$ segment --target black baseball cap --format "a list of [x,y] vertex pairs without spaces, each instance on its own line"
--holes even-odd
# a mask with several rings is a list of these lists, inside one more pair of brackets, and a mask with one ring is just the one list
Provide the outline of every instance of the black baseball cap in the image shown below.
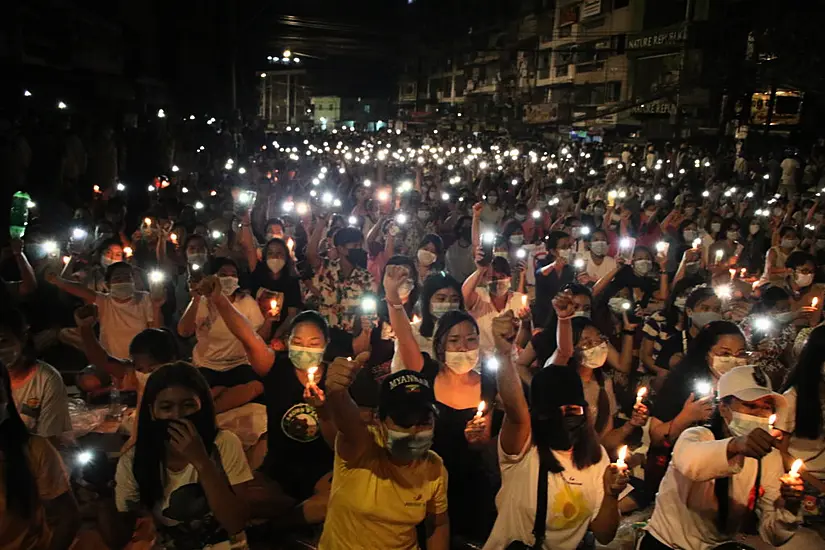
[[380,418],[390,417],[398,426],[407,427],[429,423],[431,414],[437,415],[434,392],[430,381],[414,371],[408,370],[402,370],[387,376],[382,383],[378,408]]

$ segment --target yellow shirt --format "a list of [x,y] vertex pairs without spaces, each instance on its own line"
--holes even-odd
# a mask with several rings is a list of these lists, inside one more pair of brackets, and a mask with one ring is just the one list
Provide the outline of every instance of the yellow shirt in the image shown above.
[[403,467],[392,463],[386,450],[374,441],[358,458],[347,462],[337,453],[337,440],[330,499],[323,532],[318,550],[354,549],[365,550],[400,550],[417,549],[416,527],[429,514],[441,514],[447,511],[447,474],[441,458],[434,451],[429,451],[426,457]]

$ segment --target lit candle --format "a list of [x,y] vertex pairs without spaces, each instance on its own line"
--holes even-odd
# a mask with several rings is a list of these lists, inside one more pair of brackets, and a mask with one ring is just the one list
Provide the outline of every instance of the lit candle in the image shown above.
[[[522,307],[526,307],[527,305],[527,295],[522,295],[521,299],[522,305]],[[813,299],[816,300],[816,299],[817,298]]]
[[318,370],[318,366],[314,366],[309,368],[307,372],[308,380],[307,386],[312,385],[315,383],[315,376]]
[[769,418],[769,430],[773,430],[776,419],[776,414],[772,414]]
[[482,400],[477,406],[477,410],[475,414],[475,418],[480,418],[483,414],[486,409],[486,402]]
[[811,307],[816,308],[819,300],[818,297],[814,297],[812,300],[811,305]]
[[62,260],[65,266],[66,265],[70,262],[71,259],[70,256],[63,256]]
[[133,251],[131,247],[125,247],[124,246],[123,251],[127,258],[131,257],[133,253]]
[[702,241],[701,238],[698,238],[694,239],[692,244],[693,248],[698,248],[701,244]]
[[736,275],[737,270],[735,269],[729,269],[730,276],[730,280],[733,281]]
[[271,300],[270,301],[270,310],[272,314],[273,315],[274,315],[277,308],[277,300],[273,299]]
[[746,268],[742,268],[740,271],[740,278],[744,278],[747,274],[747,270]]
[[93,191],[96,193],[100,193],[100,187],[98,185],[94,185],[93,187]]
[[152,222],[151,218],[147,217],[144,220],[144,224],[148,227],[150,227]]
[[177,240],[178,240],[177,234],[173,233],[170,236],[170,240],[174,243],[172,244],[177,244]]
[[294,244],[294,240],[291,238],[289,238],[287,242],[287,246],[288,246],[290,252],[294,251],[293,250]]
[[720,249],[715,252],[716,261],[717,263],[721,262],[722,259],[724,255],[724,251]]
[[412,322],[415,323],[419,323],[421,322],[421,318],[417,315],[414,315],[413,318]]
[[799,478],[799,471],[804,464],[801,459],[796,459],[793,463],[790,471],[788,475],[793,479]]
[[616,464],[619,469],[626,469],[627,465],[625,461],[627,454],[628,448],[626,444],[620,448],[618,452],[618,456]]
[[643,386],[637,391],[636,400],[636,405],[641,404],[648,390],[647,387]]

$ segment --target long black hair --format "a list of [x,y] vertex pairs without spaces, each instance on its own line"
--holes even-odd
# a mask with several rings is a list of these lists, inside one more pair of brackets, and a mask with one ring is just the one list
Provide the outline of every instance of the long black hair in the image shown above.
[[[687,315],[685,311],[687,304],[687,296],[684,295],[685,291],[702,284],[705,280],[700,277],[686,277],[677,282],[673,287],[665,304],[663,311],[663,316],[665,317],[668,328],[673,329],[681,322],[683,327],[687,327],[688,323]],[[685,297],[685,307],[680,309],[674,304],[679,297]]]
[[[24,314],[19,309],[4,309],[0,317],[0,328],[5,328],[20,341],[21,347],[21,356],[22,364],[27,367],[35,363],[37,355],[29,330],[29,324]],[[6,368],[10,368],[14,365],[6,365]]]
[[477,322],[468,312],[461,310],[454,310],[447,312],[438,320],[433,338],[433,351],[436,360],[443,364],[445,361],[446,336],[453,327],[462,322],[470,322],[475,329],[476,333],[480,334]]
[[465,307],[461,290],[461,285],[451,276],[442,271],[436,271],[427,276],[424,282],[421,294],[421,310],[422,320],[419,330],[421,335],[428,338],[432,336],[437,320],[430,310],[430,302],[434,294],[440,290],[446,288],[451,288],[455,290],[459,297],[459,309],[464,311]]
[[218,431],[215,408],[210,388],[206,380],[195,367],[188,363],[180,361],[162,366],[150,375],[146,384],[138,413],[137,430],[133,463],[133,473],[139,488],[141,503],[149,511],[162,498],[165,479],[161,477],[166,468],[166,437],[167,423],[153,418],[152,410],[159,393],[168,388],[177,386],[190,389],[196,393],[201,403],[201,409],[189,417],[195,426],[205,446],[207,453],[211,456],[215,449],[215,441]]
[[7,509],[22,518],[29,519],[33,517],[38,496],[38,489],[27,457],[30,435],[16,408],[12,394],[10,376],[4,364],[0,361],[0,388],[5,395],[6,403],[6,420],[0,423],[0,453],[3,457],[3,468],[0,472],[2,482],[5,487],[5,499],[7,503]]
[[[599,392],[597,404],[597,416],[595,420],[594,426],[597,433],[601,433],[610,418],[610,402],[605,387],[605,376],[603,368],[592,369],[594,378],[599,386]],[[579,341],[585,329],[591,327],[598,331],[597,327],[591,320],[581,317],[571,319],[572,333],[574,348]],[[577,370],[581,363],[581,353],[575,351],[568,364],[569,367]]]
[[[730,502],[730,476],[725,476],[714,479],[714,494],[717,500],[717,529],[722,533],[726,533],[728,529],[728,525]],[[725,421],[721,414],[718,405],[714,411],[707,427],[711,430],[716,440],[722,440],[730,436],[726,428]],[[721,402],[729,406],[733,398],[729,396],[722,399]]]
[[795,423],[795,435],[807,439],[819,439],[823,432],[823,421],[822,402],[820,396],[820,389],[823,382],[822,367],[825,360],[825,326],[820,326],[811,331],[783,391],[793,387],[797,393],[797,401]]
[[[259,265],[262,265],[262,269],[264,268],[269,271],[267,264],[269,253],[269,247],[274,243],[280,245],[283,249],[285,253],[285,264],[281,271],[281,276],[291,276],[293,272],[293,266],[292,255],[286,242],[282,239],[276,237],[268,240],[262,250],[262,256]],[[293,243],[295,242],[293,238]]]

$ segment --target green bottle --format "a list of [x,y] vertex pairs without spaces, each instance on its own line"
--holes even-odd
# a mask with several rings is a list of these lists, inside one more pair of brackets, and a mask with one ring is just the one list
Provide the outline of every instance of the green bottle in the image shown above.
[[13,239],[22,239],[25,233],[29,215],[29,206],[31,199],[29,195],[23,191],[19,191],[14,194],[12,202],[10,217],[10,234]]

